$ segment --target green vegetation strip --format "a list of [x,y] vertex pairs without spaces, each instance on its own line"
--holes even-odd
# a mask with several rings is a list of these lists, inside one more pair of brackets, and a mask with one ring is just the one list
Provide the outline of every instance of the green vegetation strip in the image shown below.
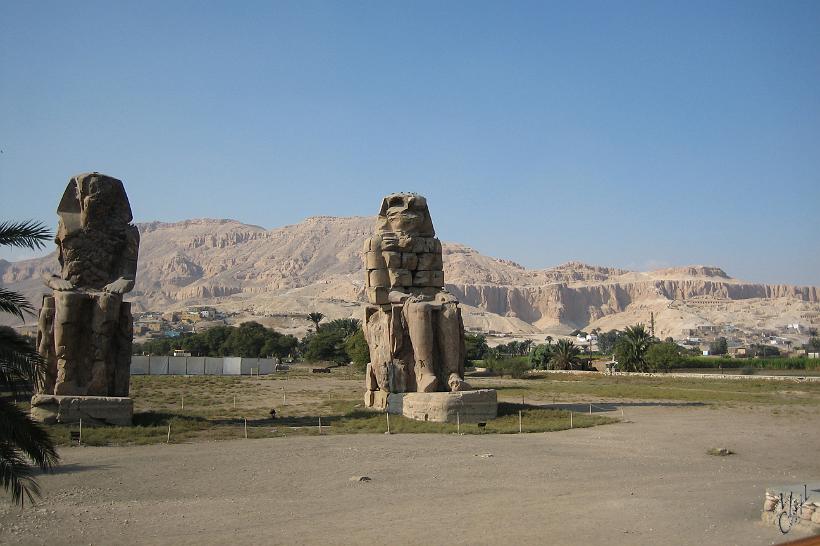
[[[83,427],[82,444],[94,446],[119,445],[144,445],[168,442],[168,425],[171,430],[170,443],[180,443],[189,441],[238,439],[246,437],[244,419],[209,419],[198,416],[153,412],[136,413],[133,427]],[[394,415],[390,415],[390,431],[395,434],[414,433],[451,434],[459,431],[463,434],[510,434],[519,432],[519,409],[521,413],[521,431],[525,433],[546,432],[588,427],[616,422],[612,417],[574,413],[571,421],[569,411],[500,403],[498,418],[490,421],[483,427],[473,423],[460,425],[417,421]],[[323,434],[383,433],[387,431],[387,420],[384,413],[353,409],[342,415],[322,415]],[[279,419],[248,420],[247,438],[266,438],[299,435],[319,435],[318,416],[298,416]],[[69,429],[77,431],[77,426],[54,425],[47,428],[57,443],[64,446],[70,444]],[[350,401],[334,404],[351,406]]]
[[579,375],[555,373],[542,378],[511,380],[500,380],[493,378],[473,380],[468,378],[476,387],[499,389],[499,396],[526,397],[531,400],[548,400],[557,394],[594,397],[598,399],[625,400],[667,400],[708,403],[743,402],[756,404],[801,405],[820,405],[820,383],[805,383],[744,379],[690,379],[682,378],[611,376],[592,374]]
[[[318,434],[318,419],[321,415],[324,434],[381,433],[386,432],[386,416],[382,413],[364,411],[360,408],[362,377],[347,367],[333,369],[331,374],[312,374],[309,369],[293,368],[287,373],[258,377],[199,376],[191,377],[133,376],[131,387],[136,409],[133,427],[83,427],[83,443],[87,445],[130,445],[162,443],[168,441],[168,425],[171,429],[171,443],[245,438],[245,418],[248,438],[262,438]],[[485,378],[467,378],[476,388],[497,388],[501,400],[521,400],[522,395],[530,405],[500,403],[500,417],[481,428],[474,424],[461,424],[460,431],[467,434],[518,432],[518,410],[522,411],[522,432],[545,432],[569,428],[569,412],[550,408],[553,402],[582,404],[629,401],[670,401],[707,404],[716,406],[743,403],[756,406],[778,406],[815,408],[820,405],[820,384],[758,380],[691,379],[667,377],[641,377],[549,373],[544,377],[527,379]],[[391,415],[390,424],[392,433],[456,433],[456,425],[414,421]],[[584,412],[573,414],[573,427],[582,427],[613,422],[613,418]],[[57,425],[48,428],[58,444],[68,445],[70,436],[68,426]],[[270,407],[276,407],[277,419],[270,419]],[[287,393],[287,403],[283,403],[283,391]]]

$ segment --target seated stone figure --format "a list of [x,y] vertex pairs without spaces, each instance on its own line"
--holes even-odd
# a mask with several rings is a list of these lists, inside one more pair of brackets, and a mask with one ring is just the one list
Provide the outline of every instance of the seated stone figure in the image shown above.
[[133,322],[129,303],[122,301],[123,295],[134,287],[140,234],[132,222],[130,205],[121,181],[99,173],[87,173],[72,177],[58,206],[59,223],[55,240],[59,251],[60,275],[47,275],[43,280],[53,291],[53,295],[44,297],[39,319],[38,350],[49,365],[45,383],[37,387],[40,395],[62,395],[124,397],[128,395],[129,385]]
[[[444,289],[441,244],[435,234],[425,197],[416,194],[398,193],[384,197],[377,220],[375,234],[365,242],[366,290],[369,304],[365,310],[364,332],[370,349],[371,361],[367,369],[365,402],[369,406],[384,406],[386,393],[458,391],[470,389],[463,380],[465,351],[464,330],[458,301]],[[374,394],[381,391],[381,398]]]

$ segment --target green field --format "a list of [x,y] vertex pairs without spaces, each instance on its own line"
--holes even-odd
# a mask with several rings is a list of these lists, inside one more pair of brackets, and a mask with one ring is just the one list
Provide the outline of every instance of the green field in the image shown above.
[[[167,442],[170,424],[171,443],[244,438],[256,438],[319,434],[318,424],[321,417],[323,434],[382,433],[388,429],[385,414],[366,411],[361,406],[363,379],[350,368],[341,367],[328,374],[311,374],[307,369],[293,368],[288,372],[259,377],[191,376],[136,376],[132,378],[131,395],[135,403],[134,427],[84,427],[83,442],[88,445],[123,445]],[[615,422],[621,415],[617,412],[600,411],[622,404],[638,402],[678,402],[711,405],[740,405],[773,407],[803,405],[813,409],[820,404],[820,383],[771,381],[755,379],[738,380],[624,376],[548,373],[538,378],[518,379],[490,377],[468,379],[476,388],[497,388],[500,402],[499,418],[480,428],[476,424],[461,425],[460,432],[468,434],[515,433],[519,432],[519,410],[523,432],[544,432],[567,429],[570,425],[569,411],[573,411],[573,427],[583,427]],[[456,433],[456,425],[420,422],[390,415],[391,433]],[[69,444],[69,426],[56,425],[48,428],[59,444]],[[278,417],[272,420],[269,413],[274,406]],[[595,407],[592,415],[587,408],[591,402]]]

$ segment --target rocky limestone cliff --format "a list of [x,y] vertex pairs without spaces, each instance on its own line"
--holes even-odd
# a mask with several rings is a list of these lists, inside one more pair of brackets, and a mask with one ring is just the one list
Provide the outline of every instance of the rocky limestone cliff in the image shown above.
[[[174,223],[153,222],[139,225],[141,236],[140,259],[135,290],[130,294],[135,310],[167,310],[191,304],[209,304],[263,314],[321,309],[328,315],[355,316],[363,299],[361,244],[372,233],[373,217],[311,217],[297,224],[268,230],[233,220],[197,219]],[[732,279],[721,268],[705,266],[675,267],[643,273],[571,262],[548,269],[528,269],[511,261],[485,256],[464,244],[443,243],[445,278],[448,288],[468,307],[464,323],[476,328],[515,332],[554,328],[577,328],[641,308],[662,309],[674,303],[693,310],[687,320],[699,320],[704,302],[760,299],[801,302],[815,310],[818,306],[818,288],[748,283]],[[45,290],[39,280],[42,269],[56,270],[56,256],[52,254],[43,258],[12,263],[0,261],[1,285],[24,292],[36,304]]]

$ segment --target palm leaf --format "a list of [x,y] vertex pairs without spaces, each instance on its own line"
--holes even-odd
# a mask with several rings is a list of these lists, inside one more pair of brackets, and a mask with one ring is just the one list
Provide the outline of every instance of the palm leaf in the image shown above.
[[34,314],[34,307],[20,294],[0,287],[0,312],[4,312],[12,314],[24,321],[24,312],[28,312],[30,314]]
[[48,240],[51,236],[51,231],[41,223],[29,220],[18,222],[0,222],[0,245],[5,245],[23,248],[28,248],[34,250],[43,248],[45,246],[44,241]]
[[37,384],[44,379],[45,364],[41,357],[23,336],[8,327],[0,327],[0,390],[11,392],[14,397],[17,393],[17,382],[21,381],[30,384]]
[[34,503],[34,497],[40,497],[39,485],[33,477],[34,469],[22,455],[13,445],[0,441],[0,484],[6,491],[10,491],[13,502],[23,507],[27,498],[30,503]]
[[44,471],[48,471],[56,464],[58,457],[53,441],[46,430],[35,422],[16,405],[7,399],[0,397],[0,443],[9,443]]

